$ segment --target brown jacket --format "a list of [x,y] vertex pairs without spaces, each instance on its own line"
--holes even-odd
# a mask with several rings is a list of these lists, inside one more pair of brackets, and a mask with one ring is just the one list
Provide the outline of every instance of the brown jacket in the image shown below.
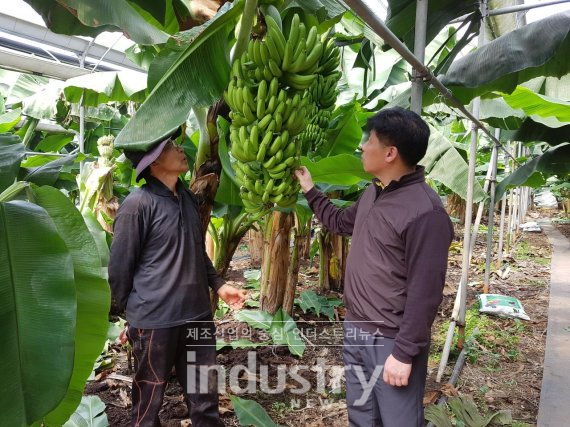
[[393,356],[401,362],[409,363],[429,342],[431,327],[441,300],[447,265],[448,250],[453,237],[453,227],[439,197],[425,182],[423,167],[418,166],[416,171],[392,182],[383,189],[377,185],[378,179],[367,188],[356,203],[345,209],[336,208],[324,194],[314,188],[307,192],[306,197],[314,213],[330,231],[344,235],[353,235],[346,268],[344,301],[347,309],[346,320],[357,323],[364,330],[395,339]]

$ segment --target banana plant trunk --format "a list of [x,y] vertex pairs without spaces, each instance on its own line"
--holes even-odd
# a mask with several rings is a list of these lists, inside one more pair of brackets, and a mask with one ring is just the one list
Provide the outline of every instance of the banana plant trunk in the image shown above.
[[248,232],[248,245],[251,258],[251,262],[253,266],[260,266],[261,264],[263,248],[263,235],[262,231],[251,228]]
[[289,270],[291,257],[290,248],[290,239],[293,222],[293,214],[276,211],[269,215],[265,223],[264,244],[262,259],[261,280],[261,292],[260,297],[261,309],[273,314],[283,306],[288,285]]
[[460,196],[455,193],[450,193],[447,198],[447,210],[448,214],[452,217],[458,218],[461,225],[465,225],[466,202]]
[[[216,193],[218,189],[222,167],[218,152],[219,137],[217,130],[216,122],[218,115],[229,117],[229,110],[226,104],[220,100],[209,109],[207,117],[207,125],[209,140],[206,147],[199,147],[198,151],[202,155],[197,157],[194,172],[189,186],[191,190],[195,195],[199,204],[199,212],[204,239],[206,237]],[[210,294],[212,313],[215,313],[218,302],[218,295],[212,291]]]
[[197,157],[193,176],[189,186],[192,191],[197,197],[199,204],[199,212],[202,225],[203,236],[206,236],[210,219],[212,209],[219,183],[222,169],[221,162],[218,155],[218,150],[219,136],[217,132],[216,121],[218,116],[229,117],[229,111],[227,106],[223,101],[219,101],[209,109],[207,119],[207,126],[209,137],[209,147],[200,147],[199,152],[204,154],[204,158]]
[[298,248],[299,254],[299,258],[302,259],[308,260],[310,257],[311,238],[310,229],[298,233],[297,237],[298,241],[299,249]]
[[296,226],[292,231],[293,246],[287,274],[287,280],[283,305],[283,310],[287,312],[291,316],[293,316],[293,312],[295,293],[298,282],[298,276],[300,264],[299,265],[300,255],[300,241]]
[[343,291],[344,287],[344,275],[346,268],[346,263],[348,252],[348,239],[342,236],[332,233],[327,229],[323,227],[318,234],[319,254],[319,288],[322,292],[331,290],[338,291]]

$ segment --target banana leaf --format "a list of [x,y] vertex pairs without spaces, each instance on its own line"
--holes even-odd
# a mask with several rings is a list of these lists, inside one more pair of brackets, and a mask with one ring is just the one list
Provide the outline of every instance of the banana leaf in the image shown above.
[[17,143],[6,144],[6,142],[14,141],[14,135],[8,134],[0,134],[0,193],[13,184],[17,176],[20,166],[21,161],[25,155],[25,148],[23,144],[19,143],[19,137],[15,142]]
[[71,255],[46,211],[37,205],[21,201],[0,203],[0,293],[2,302],[0,312],[3,343],[1,372],[3,384],[0,390],[0,426],[15,426],[30,425],[56,407],[66,393],[73,369],[76,306],[73,263]]
[[317,155],[324,157],[334,156],[340,154],[353,154],[358,147],[362,138],[362,130],[358,121],[357,115],[363,111],[358,103],[352,102],[352,103],[344,105],[335,110],[332,117],[326,132],[327,136],[327,142],[317,151]]
[[[419,163],[425,167],[428,177],[443,184],[465,200],[467,198],[468,178],[468,164],[453,143],[434,127],[430,125],[430,138],[426,155]],[[473,191],[473,198],[474,202],[478,202],[482,200],[486,197],[485,193],[479,183],[475,180]]]
[[[78,156],[76,155],[70,155],[57,158],[40,166],[36,167],[25,168],[20,172],[21,176],[21,180],[32,182],[38,185],[54,185],[58,179],[64,167],[72,165],[76,160]],[[33,160],[33,157],[29,157],[28,161]],[[45,156],[41,156],[43,161]]]
[[68,102],[75,103],[79,103],[83,93],[83,105],[96,107],[102,104],[112,101],[124,102],[129,100],[139,103],[143,101],[145,96],[146,82],[146,74],[129,71],[122,71],[120,72],[110,71],[99,72],[72,78],[66,81],[63,87],[64,95]]
[[[475,97],[493,91],[512,93],[518,85],[538,76],[549,76],[560,77],[570,72],[570,63],[567,59],[570,53],[570,11],[557,14],[533,23],[498,38],[454,62],[440,81],[452,91],[455,97],[466,104]],[[543,30],[548,27],[548,31]]]
[[519,85],[511,94],[503,94],[503,98],[510,107],[517,109],[521,109],[529,116],[548,117],[552,117],[561,122],[570,123],[570,101],[566,101],[544,95],[541,95],[529,89]]
[[21,118],[21,113],[22,113],[21,109],[16,109],[11,111],[4,113],[0,115],[0,134],[5,133],[13,129],[19,122]]
[[45,186],[34,190],[34,202],[45,209],[53,221],[59,234],[64,240],[73,260],[75,287],[77,299],[77,313],[75,337],[75,350],[72,377],[65,397],[55,410],[48,414],[44,420],[47,425],[56,426],[63,425],[79,404],[87,379],[90,375],[95,361],[100,354],[106,340],[108,325],[108,315],[110,303],[110,290],[103,270],[98,252],[93,250],[96,244],[80,213],[70,200],[56,188]]
[[41,90],[44,86],[48,85],[50,80],[45,77],[30,74],[20,73],[14,71],[4,70],[0,70],[0,79],[7,87],[4,93],[9,103],[16,102],[34,94]]
[[[426,35],[426,42],[428,43],[436,37],[443,28],[449,24],[449,22],[458,17],[471,13],[474,15],[469,19],[476,19],[478,8],[478,2],[471,0],[430,0],[428,6],[428,11]],[[416,0],[388,0],[388,8],[386,20],[386,24],[390,30],[396,34],[406,45],[409,49],[413,51],[414,45]]]
[[252,400],[243,399],[237,396],[231,396],[230,399],[241,426],[268,427],[279,427],[270,417],[260,404]]
[[49,29],[55,33],[62,34],[94,37],[105,31],[117,31],[125,33],[131,39],[137,43],[144,45],[151,45],[165,43],[169,36],[145,20],[127,0],[24,0],[41,15]]
[[527,142],[543,141],[548,143],[550,145],[558,145],[564,142],[570,142],[570,124],[560,127],[555,128],[536,122],[531,118],[526,118],[518,130],[514,134],[511,139],[516,141]]
[[301,164],[309,169],[314,182],[338,185],[348,186],[356,184],[363,180],[370,181],[373,177],[364,171],[361,160],[357,157],[351,154],[339,154],[339,155],[327,157],[322,159],[317,162],[313,162],[306,157],[301,157]]
[[545,181],[544,177],[556,175],[561,178],[563,178],[570,173],[570,144],[566,143],[550,149],[540,156],[536,157],[522,166],[516,169],[513,173],[502,180],[498,185],[496,189],[496,199],[501,198],[505,191],[509,188],[519,186],[530,186],[534,187],[542,185]]
[[[194,107],[208,107],[220,98],[228,83],[230,74],[229,59],[228,35],[243,7],[243,3],[238,1],[234,3],[226,3],[214,18],[203,25],[176,36],[171,42],[180,41],[184,47],[170,67],[156,84],[141,107],[120,133],[115,141],[115,147],[124,149],[144,151],[175,129],[188,118],[190,110]],[[175,50],[172,55],[177,55]]]

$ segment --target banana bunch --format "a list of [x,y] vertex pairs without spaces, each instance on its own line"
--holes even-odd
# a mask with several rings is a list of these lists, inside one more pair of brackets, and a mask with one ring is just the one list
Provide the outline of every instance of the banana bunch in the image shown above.
[[337,87],[341,74],[338,70],[340,63],[340,50],[334,43],[333,39],[329,39],[321,41],[325,47],[318,66],[318,75],[315,81],[306,92],[306,96],[311,107],[309,114],[309,123],[304,131],[300,136],[304,148],[313,153],[326,142],[326,130],[329,124],[338,94]]
[[311,27],[308,32],[298,15],[293,16],[288,38],[285,37],[278,24],[271,16],[266,15],[267,31],[265,37],[250,40],[246,51],[233,63],[230,82],[223,97],[230,108],[230,130],[231,154],[235,160],[232,165],[239,183],[242,200],[248,212],[255,213],[275,205],[286,207],[296,203],[299,190],[299,185],[293,174],[298,165],[302,147],[299,135],[305,130],[311,106],[311,99],[307,94],[308,90],[319,77],[317,73],[324,48],[315,26]]
[[114,139],[115,139],[114,135],[105,135],[97,139],[97,148],[100,155],[98,162],[101,166],[109,166],[113,157],[114,143]]

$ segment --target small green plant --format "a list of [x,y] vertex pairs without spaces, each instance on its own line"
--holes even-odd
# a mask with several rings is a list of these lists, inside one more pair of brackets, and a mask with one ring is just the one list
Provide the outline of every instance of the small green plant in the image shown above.
[[316,294],[312,289],[301,293],[299,298],[294,301],[303,311],[305,313],[310,310],[318,316],[322,313],[326,315],[331,321],[334,320],[334,309],[342,304],[341,300],[337,298],[329,298]]
[[290,406],[288,405],[284,402],[273,402],[271,406],[272,409],[274,413],[281,417],[291,410]]
[[242,310],[236,313],[235,319],[239,321],[244,322],[255,328],[267,331],[271,337],[274,344],[281,345],[287,345],[290,352],[294,355],[301,357],[304,353],[305,347],[304,341],[300,338],[300,331],[295,322],[288,314],[280,309],[273,315],[265,311],[253,310]]

